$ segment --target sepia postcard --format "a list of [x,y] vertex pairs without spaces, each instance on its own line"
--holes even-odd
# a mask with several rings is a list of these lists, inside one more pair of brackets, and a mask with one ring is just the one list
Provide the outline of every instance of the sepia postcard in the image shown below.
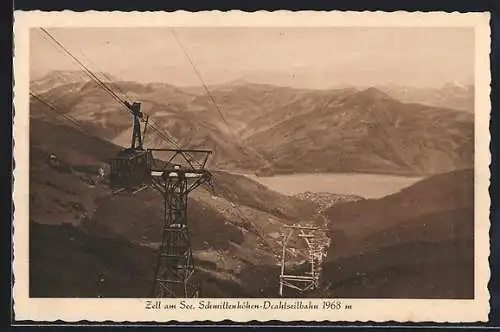
[[489,313],[489,208],[490,30],[488,13],[358,12],[164,12],[18,12],[14,13],[14,135],[13,308],[16,321],[113,322],[281,321],[286,322],[473,322],[486,321]]

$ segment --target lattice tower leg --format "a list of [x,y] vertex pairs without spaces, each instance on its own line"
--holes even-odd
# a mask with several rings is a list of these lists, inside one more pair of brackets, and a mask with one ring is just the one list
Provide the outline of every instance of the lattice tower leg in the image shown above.
[[198,297],[198,286],[193,277],[195,270],[187,224],[187,197],[186,188],[187,184],[184,180],[176,183],[172,181],[165,184],[164,205],[164,223],[162,241],[158,254],[158,259],[156,272],[152,291],[154,297],[163,298],[169,297],[180,298]]

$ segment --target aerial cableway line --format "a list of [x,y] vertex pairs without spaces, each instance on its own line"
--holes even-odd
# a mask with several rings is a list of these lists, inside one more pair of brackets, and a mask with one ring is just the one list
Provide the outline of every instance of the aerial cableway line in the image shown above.
[[[211,184],[215,178],[205,168],[210,150],[192,150],[182,149],[172,136],[163,132],[159,129],[159,125],[146,114],[141,111],[141,103],[131,102],[124,91],[118,88],[126,98],[122,98],[103,82],[84,64],[68,50],[47,31],[41,28],[46,35],[80,66],[83,71],[102,89],[132,115],[133,125],[131,144],[129,148],[123,149],[111,162],[111,172],[110,177],[111,187],[117,189],[115,192],[123,192],[134,193],[147,187],[152,187],[159,190],[164,200],[164,222],[162,240],[159,250],[157,267],[152,289],[152,296],[163,297],[189,297],[199,295],[199,291],[193,281],[194,265],[187,227],[187,196],[191,191],[204,184]],[[245,154],[244,150],[202,77],[176,35],[172,30],[178,44],[190,63],[217,112],[241,150]],[[143,147],[146,128],[151,128],[160,138],[176,147],[175,149],[147,149]],[[171,153],[173,157],[165,162],[159,163],[153,156],[153,152],[160,152]],[[191,154],[199,154],[203,155],[198,162]],[[241,218],[247,220],[240,208],[236,206]],[[184,165],[173,162],[178,156]],[[144,130],[141,134],[141,122],[145,123]]]
[[[86,65],[75,56],[51,34],[44,28],[39,29],[68,56],[95,82],[97,86],[101,88],[114,99],[128,112],[132,115],[133,126],[131,146],[119,152],[111,162],[111,174],[110,178],[112,186],[116,188],[118,193],[125,190],[128,192],[136,192],[139,188],[144,188],[143,182],[147,182],[147,174],[150,167],[152,158],[151,153],[144,149],[142,145],[143,140],[147,127],[155,132],[157,136],[166,142],[173,145],[177,148],[180,148],[171,135],[163,133],[158,127],[157,123],[146,114],[140,110],[141,104],[123,99],[94,74]],[[140,122],[145,123],[144,131],[141,136],[140,129]],[[124,91],[120,89],[124,95],[128,98]],[[193,158],[188,155],[193,162]]]
[[[156,189],[161,193],[164,203],[162,241],[158,251],[157,265],[151,293],[152,297],[196,297],[200,295],[200,284],[195,275],[195,266],[190,243],[190,239],[187,224],[187,210],[188,194],[198,187],[211,181],[211,173],[204,168],[211,151],[205,150],[159,149],[150,149],[150,152],[167,152],[171,155],[166,161],[152,160],[150,174],[150,186]],[[81,127],[75,119],[65,114],[35,94],[30,93],[33,97],[54,112],[60,115],[83,131]],[[193,164],[188,156],[189,153],[203,154],[202,162],[198,164]],[[190,167],[182,167],[175,163],[180,160]]]
[[[227,129],[243,155],[247,155],[245,147],[241,143],[234,131],[232,129],[222,111],[221,107],[217,103],[208,86],[208,85],[197,68],[194,62],[182,44],[174,29],[170,29],[179,47],[191,66],[194,72],[198,78],[202,86],[215,109],[224,123]],[[252,149],[259,158],[260,158],[266,165],[270,163],[259,153],[254,149]]]
[[[179,38],[174,29],[171,29],[172,34],[174,37],[180,49],[188,61],[199,80],[209,99],[213,105],[216,111],[224,123],[227,129],[230,133],[235,142],[238,146],[243,155],[247,155],[244,147],[241,143],[237,136],[232,129],[223,113],[221,108],[216,101],[209,88],[207,83],[203,78],[200,71],[197,68],[194,62],[188,53],[186,49],[182,44]],[[234,205],[235,208],[239,217],[247,223],[253,225],[257,232],[259,228],[255,224],[246,217],[244,213],[238,205]],[[212,180],[210,183],[211,187],[206,189],[212,192],[216,192],[215,191],[213,184],[218,182],[215,174],[212,174]],[[270,164],[261,154],[254,150],[255,154],[263,160],[265,164]],[[228,193],[223,187],[219,185],[219,189],[223,191],[227,194]],[[268,244],[269,249],[276,254],[275,250]],[[264,235],[259,232],[258,236],[260,236],[264,239]]]
[[[155,122],[151,121],[150,127],[163,139],[178,148],[172,149],[145,149],[143,145],[145,131],[141,133],[141,122],[148,123],[149,115],[145,118],[139,102],[130,102],[121,98],[47,31],[41,28],[43,32],[80,66],[87,75],[119,103],[132,115],[133,123],[131,146],[122,150],[111,162],[110,186],[118,191],[136,192],[142,188],[153,187],[161,193],[164,204],[164,214],[162,240],[158,253],[158,262],[152,289],[152,296],[159,297],[191,297],[199,295],[199,288],[193,277],[195,271],[187,223],[187,208],[188,194],[199,186],[210,181],[212,175],[204,168],[211,151],[205,150],[184,150],[171,138],[158,129]],[[171,153],[171,157],[166,162],[153,158],[153,152]],[[191,154],[202,154],[201,163],[196,163]]]
[[[44,28],[40,28],[41,31],[50,38],[50,40],[58,46],[63,52],[74,60],[78,64],[82,71],[88,75],[93,81],[109,95],[114,99],[128,112],[134,116],[134,111],[131,107],[133,103],[123,90],[116,84],[114,84],[122,93],[129,100],[124,100],[96,75],[81,61],[75,56],[51,34]],[[173,135],[163,133],[157,126],[153,120],[150,120],[149,128],[150,128],[156,132],[160,138],[173,145],[177,147],[179,146],[171,136]],[[144,114],[147,117],[139,119],[143,122],[147,122],[146,121],[150,116],[144,113]]]
[[110,163],[111,168],[110,179],[110,184],[113,189],[118,192],[120,191],[129,190],[133,192],[143,188],[143,183],[147,180],[148,172],[147,164],[152,157],[151,154],[144,150],[142,146],[142,136],[140,132],[140,125],[139,121],[144,120],[139,103],[131,103],[122,99],[110,88],[103,82],[84,64],[53,36],[44,28],[39,29],[66,54],[73,59],[88,76],[101,88],[114,99],[132,115],[133,121],[133,126],[131,146],[120,151]]

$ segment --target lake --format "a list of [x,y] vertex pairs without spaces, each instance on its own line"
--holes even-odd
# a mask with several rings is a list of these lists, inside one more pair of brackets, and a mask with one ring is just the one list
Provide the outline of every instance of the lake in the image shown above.
[[397,192],[404,188],[409,186],[422,179],[422,177],[414,177],[378,174],[365,174],[351,173],[347,174],[341,173],[317,173],[313,174],[300,174],[280,175],[268,177],[258,177],[254,175],[244,174],[247,176],[275,191],[288,195],[292,195],[307,191],[314,192],[327,192],[339,194],[348,194],[361,196],[365,198],[380,198]]

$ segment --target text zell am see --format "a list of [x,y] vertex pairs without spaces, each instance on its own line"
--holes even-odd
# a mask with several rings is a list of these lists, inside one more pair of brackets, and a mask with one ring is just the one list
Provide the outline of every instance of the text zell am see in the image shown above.
[[263,300],[260,302],[244,300],[203,300],[195,301],[179,300],[174,302],[161,300],[145,300],[145,310],[230,310],[247,309],[257,310],[261,309],[268,310],[348,310],[352,309],[352,305],[343,302],[339,300],[332,300],[310,301],[297,300],[287,301],[281,300],[277,301],[271,300]]

